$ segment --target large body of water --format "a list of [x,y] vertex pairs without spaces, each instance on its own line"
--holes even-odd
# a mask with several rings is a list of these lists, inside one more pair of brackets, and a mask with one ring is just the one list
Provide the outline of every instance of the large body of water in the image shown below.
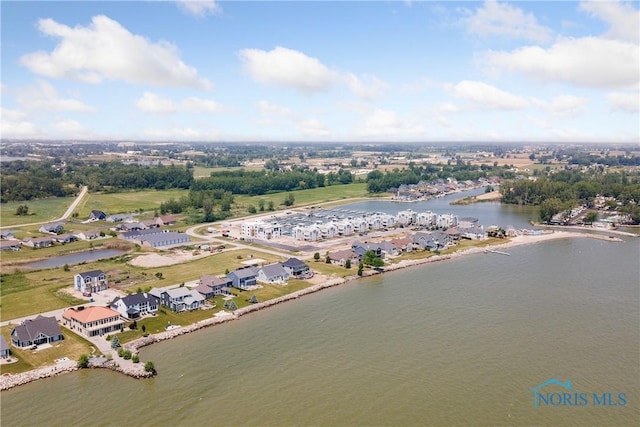
[[[628,238],[622,243],[576,237],[509,249],[511,256],[479,254],[398,271],[342,285],[217,326],[143,349],[140,357],[154,362],[160,374],[152,380],[134,380],[109,371],[87,370],[33,383],[2,394],[2,426],[95,425],[161,425],[184,426],[238,425],[322,425],[333,426],[376,425],[640,425],[640,238]],[[479,217],[484,224],[521,226],[536,217],[532,212],[491,203],[441,209],[434,206],[442,200],[400,206]],[[574,393],[588,393],[588,405],[533,407],[533,388],[552,378],[571,382]],[[593,406],[591,394],[602,393],[625,394],[626,406]],[[373,210],[369,203],[354,208]],[[553,385],[549,392],[566,391]]]

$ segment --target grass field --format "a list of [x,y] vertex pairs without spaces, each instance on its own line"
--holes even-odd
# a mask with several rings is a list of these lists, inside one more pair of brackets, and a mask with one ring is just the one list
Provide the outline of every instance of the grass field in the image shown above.
[[[355,183],[351,184],[339,185],[311,189],[292,191],[295,200],[294,202],[295,206],[324,202],[334,201],[343,199],[365,197],[368,195],[366,187],[366,183]],[[236,207],[244,212],[242,214],[246,215],[246,209],[250,204],[257,208],[259,199],[265,200],[265,207],[269,201],[273,201],[275,209],[285,209],[283,202],[288,192],[275,193],[257,196],[238,195],[234,196]]]
[[[0,205],[0,226],[4,227],[8,227],[16,225],[49,221],[58,218],[63,215],[68,207],[75,199],[75,197],[63,197],[59,198],[41,199],[40,200],[13,202],[4,203]],[[19,216],[15,215],[16,210],[19,205],[27,205],[29,209],[29,215],[25,216]]]
[[[2,373],[18,373],[50,365],[58,358],[67,357],[72,360],[77,360],[81,354],[91,354],[97,350],[87,341],[81,337],[61,327],[64,340],[53,344],[51,348],[42,349],[37,351],[33,351],[29,349],[20,349],[11,345],[12,354],[20,360],[18,362],[6,365],[0,365]],[[10,343],[10,333],[13,326],[10,325],[0,328],[0,332],[7,342]]]
[[91,210],[101,210],[108,214],[127,213],[140,211],[153,210],[159,208],[161,203],[172,198],[178,199],[184,195],[187,195],[189,190],[166,190],[162,191],[152,190],[147,190],[143,191],[136,191],[116,193],[89,193],[82,204],[77,209],[78,215],[80,219],[87,219]]

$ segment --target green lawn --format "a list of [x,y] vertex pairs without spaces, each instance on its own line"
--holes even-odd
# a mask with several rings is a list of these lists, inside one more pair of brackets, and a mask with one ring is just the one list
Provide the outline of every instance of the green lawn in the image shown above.
[[[81,354],[92,354],[97,351],[88,341],[78,335],[63,328],[61,328],[64,340],[57,343],[53,344],[51,348],[34,351],[27,349],[19,349],[11,345],[12,356],[19,358],[18,362],[6,365],[0,365],[1,373],[19,373],[49,365],[53,365],[56,359],[66,357],[72,360],[77,360]],[[10,344],[10,335],[11,329],[15,326],[10,325],[0,328],[0,332]]]
[[188,194],[188,190],[166,190],[162,191],[152,190],[147,190],[143,191],[130,191],[118,193],[89,193],[82,205],[78,207],[78,214],[80,219],[87,219],[91,210],[101,210],[109,214],[137,212],[141,210],[145,211],[159,208],[161,203],[172,198],[177,199]]
[[351,268],[347,269],[342,266],[334,264],[327,264],[324,259],[322,256],[319,262],[311,261],[307,262],[311,270],[314,270],[324,275],[330,276],[334,275],[337,277],[345,277],[353,275],[357,273],[358,265],[356,264],[352,264]]
[[[52,198],[29,201],[11,202],[0,204],[0,224],[3,228],[21,224],[43,222],[49,221],[58,218],[63,215],[66,210],[76,197],[63,197],[59,198]],[[29,209],[29,215],[25,216],[19,216],[15,215],[16,210],[19,205],[27,205]]]

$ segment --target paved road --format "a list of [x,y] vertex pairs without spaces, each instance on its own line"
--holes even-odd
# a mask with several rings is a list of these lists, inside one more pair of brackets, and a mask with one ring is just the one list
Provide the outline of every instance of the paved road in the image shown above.
[[88,192],[88,188],[84,185],[80,193],[74,201],[60,218],[40,222],[14,225],[2,227],[0,229],[13,228],[38,225],[53,222],[63,221],[69,218]]

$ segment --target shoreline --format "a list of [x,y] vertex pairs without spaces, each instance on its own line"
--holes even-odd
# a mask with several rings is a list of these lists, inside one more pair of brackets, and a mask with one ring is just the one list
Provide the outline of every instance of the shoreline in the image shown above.
[[[383,272],[369,271],[362,276],[355,275],[337,278],[328,277],[326,281],[277,298],[247,306],[231,312],[222,311],[210,318],[182,327],[136,339],[121,346],[133,352],[138,352],[141,348],[197,331],[201,329],[236,320],[245,315],[276,305],[343,284],[391,271],[458,258],[468,255],[483,253],[488,249],[503,249],[553,240],[578,237],[591,238],[612,242],[622,242],[621,238],[612,238],[607,235],[586,233],[575,231],[552,231],[535,235],[519,235],[503,243],[459,250],[446,255],[436,255],[424,258],[412,260],[403,260],[395,264],[385,266]],[[38,380],[78,370],[76,362],[72,366],[67,366],[60,369],[56,366],[48,366],[17,374],[4,374],[0,376],[0,392]],[[89,368],[106,368],[136,378],[147,378],[153,375],[139,370],[130,370],[120,366],[115,360],[111,359],[99,365],[93,365]],[[624,235],[636,236],[626,233]]]

